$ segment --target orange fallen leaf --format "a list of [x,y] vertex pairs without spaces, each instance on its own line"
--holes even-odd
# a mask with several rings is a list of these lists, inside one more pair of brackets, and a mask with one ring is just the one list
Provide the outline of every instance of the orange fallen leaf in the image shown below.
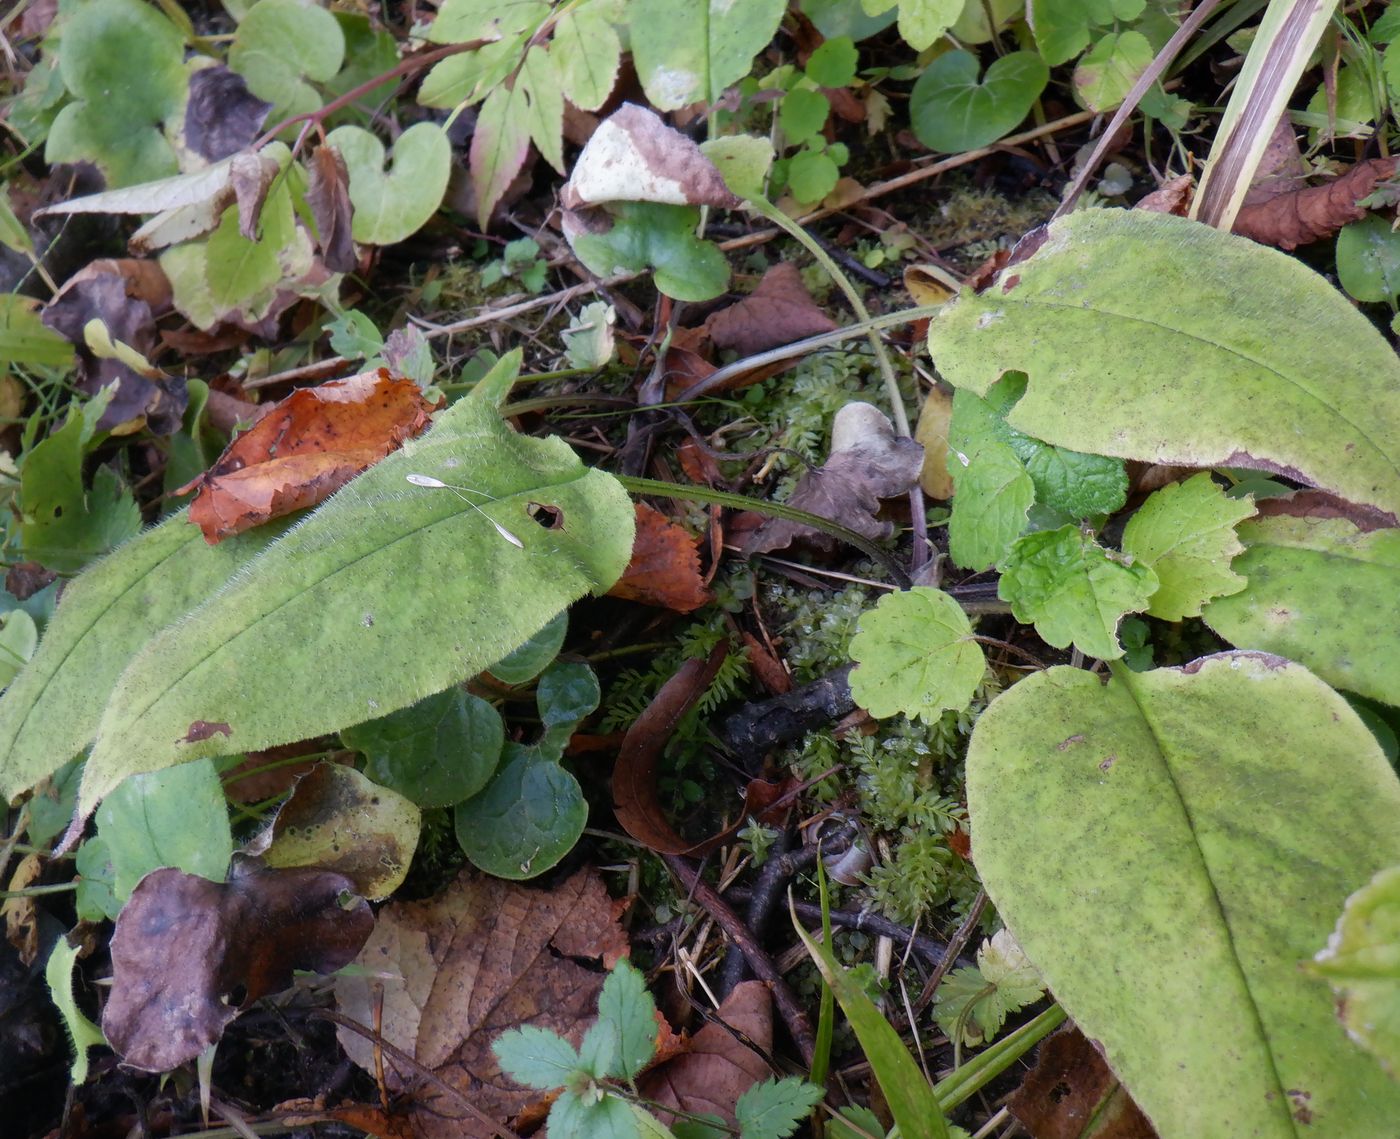
[[1027,1073],[1021,1087],[1011,1095],[1007,1103],[1012,1114],[1038,1139],[1157,1139],[1155,1130],[1115,1077],[1104,1058],[1075,1025],[1068,1025],[1042,1043],[1036,1066]]
[[609,591],[609,595],[685,613],[690,612],[711,600],[712,596],[701,578],[696,540],[689,532],[649,505],[636,503],[636,530],[632,559],[619,581]]
[[297,391],[271,408],[254,426],[234,439],[211,469],[174,493],[198,492],[190,507],[190,520],[200,526],[209,545],[291,512],[315,505],[428,426],[433,405],[426,403],[417,384],[381,369]]

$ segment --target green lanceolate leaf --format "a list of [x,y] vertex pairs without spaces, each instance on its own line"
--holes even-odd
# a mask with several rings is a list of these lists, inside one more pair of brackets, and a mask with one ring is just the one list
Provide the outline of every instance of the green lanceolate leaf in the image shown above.
[[979,62],[970,52],[955,50],[938,57],[923,73],[910,93],[910,120],[917,138],[933,150],[952,154],[986,145],[1008,134],[1025,118],[1048,81],[1048,67],[1035,52],[1015,51],[996,60],[979,80]]
[[785,0],[748,0],[740,5],[724,0],[706,0],[678,5],[667,0],[631,0],[628,9],[628,27],[636,69],[650,103],[660,111],[673,110],[697,101],[712,102],[747,74],[755,56],[769,44],[786,9]]
[[529,151],[530,139],[527,90],[524,84],[508,89],[503,85],[493,89],[481,107],[469,151],[469,163],[478,200],[477,220],[483,229],[487,227],[491,212],[521,168]]
[[1019,538],[1003,562],[998,594],[1011,604],[1016,620],[1035,624],[1038,634],[1051,645],[1064,648],[1072,643],[1086,655],[1108,661],[1124,654],[1115,634],[1122,616],[1145,609],[1158,586],[1156,574],[1147,566],[1125,564],[1071,524],[1052,531],[1041,531]]
[[178,114],[188,86],[181,33],[157,8],[140,0],[95,0],[75,7],[62,24],[62,49],[58,54],[63,81],[75,99],[58,113],[47,138],[45,158],[49,163],[91,161],[101,168],[111,189],[176,174],[176,153],[159,128]]
[[1247,549],[1232,565],[1248,581],[1244,590],[1207,605],[1203,615],[1208,624],[1235,646],[1272,652],[1303,663],[1331,684],[1389,704],[1400,704],[1400,658],[1393,649],[1395,629],[1400,626],[1400,529],[1364,531],[1344,517],[1328,517],[1325,511],[1309,517],[1308,495],[1299,495],[1291,508],[1299,514],[1276,514],[1243,523],[1238,529]]
[[1300,666],[1264,654],[1226,653],[1184,667],[1137,674],[1118,669],[1108,686],[1086,671],[1059,667],[1023,680],[994,702],[977,722],[968,753],[968,798],[979,873],[999,911],[1058,999],[1106,1057],[1164,1139],[1217,1135],[1331,1139],[1383,1133],[1400,1114],[1400,1086],[1346,1040],[1325,987],[1298,967],[1324,943],[1346,898],[1382,866],[1400,862],[1400,783],[1364,725],[1341,697]]
[[80,808],[87,811],[124,776],[205,755],[255,749],[333,731],[394,711],[477,673],[515,648],[586,591],[606,589],[620,574],[630,555],[634,512],[624,492],[610,476],[586,468],[561,440],[516,436],[483,399],[465,398],[441,414],[431,431],[377,464],[258,557],[237,579],[180,623],[153,639],[123,674],[108,705],[86,773]]
[[1245,588],[1245,579],[1231,568],[1231,560],[1244,549],[1235,532],[1236,525],[1255,512],[1250,497],[1229,499],[1208,473],[1201,473],[1182,483],[1174,483],[1152,494],[1126,525],[1122,544],[1123,552],[1155,572],[1159,581],[1146,612],[1171,622],[1201,615],[1202,606],[1213,598],[1236,593]]
[[[1027,373],[1028,389],[1007,417],[1010,425],[1046,442],[1084,452],[1198,467],[1226,465],[1281,471],[1394,514],[1400,504],[1400,362],[1372,325],[1320,277],[1291,257],[1185,219],[1133,211],[1089,210],[1052,222],[1040,251],[1012,269],[1004,282],[979,295],[965,294],[944,307],[930,324],[929,347],[943,377],[983,395],[1007,370]],[[1236,301],[1245,291],[1254,299],[1246,311]]]
[[1338,1012],[1351,1037],[1372,1051],[1391,1075],[1400,1074],[1400,864],[1379,871],[1372,880],[1350,897],[1326,948],[1317,954],[1311,969],[1328,980],[1338,995]]
[[127,543],[80,575],[68,588],[31,661],[0,698],[0,797],[10,799],[51,773],[93,741],[101,717],[103,698],[139,649],[160,630],[202,603],[284,527],[275,526],[247,532],[210,548],[184,511]]
[[986,668],[983,653],[974,638],[968,617],[953,597],[926,586],[885,595],[873,610],[863,614],[849,651],[859,665],[850,675],[851,692],[857,703],[879,719],[900,713],[932,723],[947,709],[961,711],[969,705]]
[[388,245],[400,242],[421,228],[435,213],[446,191],[451,163],[451,146],[442,128],[435,123],[416,123],[396,139],[390,161],[391,169],[385,173],[385,147],[375,135],[354,125],[341,126],[327,135],[327,144],[338,149],[346,162],[353,213],[352,229],[354,240],[365,244]]

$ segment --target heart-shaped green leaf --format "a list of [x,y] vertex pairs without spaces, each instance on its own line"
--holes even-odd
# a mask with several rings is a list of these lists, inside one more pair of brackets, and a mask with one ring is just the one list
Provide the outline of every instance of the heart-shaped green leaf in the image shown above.
[[628,29],[636,70],[651,104],[660,111],[674,110],[696,101],[713,102],[729,86],[746,76],[755,56],[769,44],[787,7],[786,0],[702,0],[678,5],[670,0],[632,0],[628,7]]
[[327,82],[339,72],[345,51],[344,33],[332,13],[321,7],[296,0],[257,0],[240,23],[228,57],[229,68],[243,76],[251,93],[275,105],[267,120],[272,124],[287,116],[318,110],[323,100],[309,81]]
[[935,151],[955,153],[987,145],[1009,133],[1025,118],[1048,81],[1049,71],[1044,61],[1034,52],[1019,51],[1007,54],[994,62],[979,81],[977,57],[959,49],[940,56],[921,75],[910,94],[910,118],[917,139]]
[[542,755],[535,749],[508,743],[500,770],[482,792],[455,808],[455,830],[460,845],[474,865],[497,877],[518,880],[529,879],[555,866],[574,846],[586,825],[588,809],[577,780],[554,759]]
[[571,237],[572,248],[589,269],[602,276],[653,269],[657,288],[678,300],[699,301],[711,299],[723,291],[729,281],[729,268],[718,248],[694,235],[700,212],[692,207],[653,202],[619,202],[611,204],[612,224],[606,232],[587,232]]
[[392,167],[386,174],[384,146],[373,133],[353,125],[341,126],[328,135],[327,144],[337,149],[344,158],[349,176],[349,192],[353,209],[352,234],[357,242],[384,246],[402,241],[424,225],[441,204],[450,173],[451,145],[440,125],[423,121],[410,127],[395,142],[390,159]]
[[1152,45],[1140,32],[1130,30],[1102,37],[1082,58],[1074,73],[1073,81],[1076,91],[1090,109],[1102,112],[1118,106],[1151,63],[1155,55]]
[[1325,985],[1299,968],[1326,942],[1344,902],[1380,868],[1400,861],[1400,783],[1365,726],[1342,698],[1302,667],[1265,654],[1226,653],[1187,666],[1138,674],[1119,669],[1107,687],[1088,671],[1059,667],[1021,681],[988,707],[976,726],[968,752],[968,794],[974,857],[991,899],[1060,1002],[1101,1050],[1163,1139],[1250,1135],[1266,1139],[1343,1139],[1388,1133],[1400,1115],[1400,1085],[1346,1038]]

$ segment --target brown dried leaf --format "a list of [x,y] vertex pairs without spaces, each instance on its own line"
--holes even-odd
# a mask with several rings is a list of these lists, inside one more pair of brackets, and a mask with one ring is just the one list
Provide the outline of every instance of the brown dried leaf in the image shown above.
[[715,1022],[708,1023],[693,1036],[689,1051],[645,1074],[638,1084],[642,1096],[660,1104],[659,1116],[669,1125],[677,1119],[667,1109],[721,1116],[730,1127],[736,1125],[735,1106],[740,1095],[772,1074],[764,1055],[772,1047],[772,1014],[770,993],[761,981],[748,981],[737,985],[715,1013]]
[[952,395],[941,387],[935,385],[926,394],[915,430],[915,439],[925,450],[919,481],[924,492],[934,499],[945,500],[952,498],[954,485],[947,463],[948,449],[947,442],[952,412]]
[[1241,207],[1232,231],[1263,244],[1275,245],[1286,251],[1331,236],[1348,223],[1363,218],[1367,212],[1356,203],[1369,195],[1378,182],[1393,175],[1400,160],[1393,158],[1375,158],[1357,164],[1344,174],[1326,184],[1279,194],[1261,203]]
[[0,915],[4,916],[6,940],[18,953],[21,961],[26,965],[33,965],[39,954],[40,944],[36,898],[19,892],[37,883],[45,867],[45,857],[32,852],[19,862],[6,887],[11,894],[0,906]]
[[199,492],[190,507],[190,520],[200,526],[209,545],[299,509],[315,505],[426,427],[432,410],[413,381],[393,377],[385,368],[295,392],[274,406],[254,426],[234,440],[211,469],[174,493]]
[[348,190],[348,171],[340,152],[333,147],[322,145],[313,154],[305,200],[315,223],[317,244],[326,267],[334,272],[351,272],[357,264],[351,232],[353,209]]
[[136,887],[118,919],[111,942],[112,994],[102,1017],[103,1032],[126,1064],[147,1071],[167,1071],[197,1056],[220,1037],[226,1025],[253,1001],[290,986],[296,968],[331,973],[353,960],[373,928],[374,917],[363,898],[347,908],[340,900],[355,889],[344,875],[311,868],[271,870],[250,859],[236,859],[228,883],[217,883],[167,867],[149,873]]
[[833,330],[838,326],[810,296],[795,265],[780,261],[768,269],[753,292],[747,297],[711,315],[704,324],[714,345],[720,349],[733,349],[743,357]]
[[751,633],[744,632],[742,638],[747,649],[750,666],[756,677],[769,693],[774,696],[783,695],[792,691],[792,678],[780,659],[761,641]]
[[243,77],[221,64],[195,70],[190,77],[188,100],[183,120],[182,131],[185,143],[190,149],[212,163],[229,157],[248,146],[256,139],[273,104],[259,99],[250,92]]
[[[923,466],[923,448],[911,438],[898,436],[888,418],[872,405],[857,402],[846,405],[837,413],[828,461],[820,468],[804,473],[787,504],[832,520],[870,538],[886,537],[892,528],[876,519],[880,500],[905,493],[917,482]],[[800,539],[824,549],[834,548],[834,539],[810,526],[778,518],[768,518],[741,538],[738,544],[742,554],[749,555],[781,549]]]
[[[618,912],[595,871],[584,869],[549,890],[464,872],[449,888],[426,902],[390,903],[380,911],[375,931],[356,960],[365,973],[335,979],[336,1004],[342,1013],[366,1025],[374,1024],[377,998],[381,992],[383,1039],[409,1053],[493,1120],[507,1121],[538,1099],[540,1093],[519,1087],[502,1074],[490,1046],[504,1030],[529,1024],[553,1030],[577,1046],[594,1019],[603,977],[596,964],[609,968],[627,953],[627,940],[617,921]],[[484,1122],[470,1115],[459,1098],[427,1085],[418,1091],[413,1120],[419,1139],[475,1139],[493,1134]],[[375,1069],[373,1044],[343,1028],[338,1035],[348,1055],[369,1072]],[[395,1092],[419,1084],[413,1072],[398,1072],[385,1056],[386,1081]]]
[[687,613],[710,601],[712,596],[701,577],[696,539],[686,530],[649,505],[636,503],[636,531],[631,561],[621,577],[608,592],[612,596]]
[[1111,1071],[1103,1057],[1074,1025],[1068,1025],[1043,1042],[1036,1065],[1026,1076],[1021,1086],[1007,1101],[1011,1112],[1036,1139],[1156,1139],[1156,1132]]
[[1170,179],[1135,203],[1133,209],[1169,214],[1182,217],[1186,216],[1194,188],[1194,180],[1191,174],[1183,174]]

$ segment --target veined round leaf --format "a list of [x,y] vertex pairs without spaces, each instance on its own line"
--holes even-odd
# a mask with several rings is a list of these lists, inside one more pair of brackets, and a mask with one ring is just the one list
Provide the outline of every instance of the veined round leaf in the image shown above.
[[391,159],[392,169],[386,173],[384,146],[375,135],[355,125],[341,126],[327,135],[327,144],[340,151],[349,174],[349,192],[353,208],[352,235],[357,242],[386,246],[403,240],[423,226],[440,206],[447,186],[451,162],[451,145],[440,125],[421,121],[404,132],[394,144]]
[[849,652],[858,665],[849,676],[854,701],[879,719],[900,713],[932,724],[946,710],[962,711],[969,705],[986,668],[983,653],[974,638],[969,619],[955,599],[938,589],[920,587],[885,595],[873,610],[863,614]]
[[1264,654],[1226,653],[1177,669],[1118,671],[1107,686],[1086,671],[1060,667],[1032,676],[999,697],[979,719],[968,749],[968,794],[974,855],[989,896],[1059,1001],[1104,1054],[1163,1139],[1233,1136],[1334,1139],[1384,1134],[1400,1116],[1400,1086],[1344,1037],[1325,986],[1299,968],[1325,941],[1346,899],[1381,867],[1400,862],[1400,783],[1363,724],[1340,696],[1300,666]]
[[819,91],[799,87],[787,93],[781,101],[779,117],[782,130],[795,145],[819,134],[825,125],[831,109],[830,101]]
[[1343,517],[1272,515],[1241,524],[1239,531],[1247,550],[1234,563],[1233,570],[1248,579],[1244,590],[1207,605],[1203,617],[1217,633],[1238,647],[1268,651],[1301,662],[1331,684],[1389,704],[1400,704],[1400,656],[1394,649],[1395,630],[1400,627],[1400,529],[1365,532]]
[[504,728],[499,714],[489,703],[455,686],[384,717],[347,728],[340,733],[344,744],[366,755],[365,774],[377,784],[392,789],[422,807],[448,807],[481,791],[496,769],[504,741]]
[[951,449],[949,466],[955,490],[949,526],[949,553],[956,564],[980,572],[999,562],[1026,526],[1028,511],[1034,500],[1034,483],[1010,445],[996,440],[989,440],[970,455]]
[[722,293],[729,280],[729,269],[722,253],[712,244],[695,237],[699,213],[695,208],[654,202],[618,202],[612,204],[613,226],[604,233],[582,233],[570,236],[571,247],[588,268],[602,276],[653,269],[656,287],[675,299],[691,301],[708,300]]
[[1317,955],[1311,969],[1327,979],[1337,993],[1340,1017],[1353,1038],[1373,1052],[1392,1075],[1400,1075],[1400,864],[1378,872],[1372,880],[1350,897],[1326,948]]
[[849,34],[832,38],[828,38],[811,53],[805,67],[805,73],[811,81],[821,87],[835,88],[844,87],[852,83],[855,78],[858,61],[858,52]]
[[1237,524],[1255,512],[1249,497],[1230,499],[1205,471],[1182,483],[1174,483],[1153,493],[1127,523],[1122,542],[1122,551],[1155,571],[1159,583],[1146,612],[1170,622],[1201,615],[1202,605],[1216,597],[1236,593],[1245,588],[1245,579],[1231,567],[1231,560],[1245,549],[1234,532]]
[[[1138,211],[1102,209],[1077,212],[1051,223],[1041,249],[982,295],[963,294],[930,321],[929,349],[945,379],[983,395],[1007,370],[1028,374],[1028,390],[1008,415],[1010,425],[1044,441],[1083,452],[1193,467],[1226,465],[1282,472],[1393,514],[1400,511],[1400,361],[1374,327],[1335,289],[1292,257],[1189,220]],[[1253,299],[1247,309],[1237,302],[1245,292]]]
[[834,190],[840,176],[839,167],[828,152],[805,149],[800,151],[789,160],[787,174],[788,188],[799,202],[818,203]]
[[563,644],[568,624],[568,615],[566,610],[556,616],[507,656],[491,665],[488,670],[495,678],[508,685],[522,684],[534,678],[552,661],[556,658]]
[[1153,60],[1155,53],[1147,38],[1137,31],[1129,30],[1103,37],[1081,59],[1074,73],[1073,82],[1076,90],[1088,108],[1100,112],[1109,110],[1119,105]]
[[566,726],[571,728],[598,707],[601,697],[599,683],[592,669],[586,663],[573,661],[558,661],[545,671],[540,678],[537,693],[537,700],[541,721],[547,730]]
[[477,673],[513,650],[582,593],[606,590],[630,559],[635,510],[619,485],[603,472],[587,469],[562,440],[529,438],[511,431],[484,399],[467,397],[440,414],[429,433],[407,443],[331,498],[190,616],[153,639],[124,672],[107,707],[84,777],[80,806],[85,813],[122,777],[204,755],[256,749],[337,730],[392,712]]
[[920,142],[938,152],[955,153],[984,146],[1004,136],[1025,118],[1048,81],[1049,71],[1044,61],[1033,52],[1017,51],[997,59],[979,81],[977,57],[968,52],[959,50],[946,53],[935,60],[916,82],[910,94],[910,121]]
[[327,82],[339,72],[345,51],[344,33],[334,16],[323,8],[296,0],[258,0],[240,23],[227,61],[230,68],[243,76],[251,93],[275,105],[268,119],[271,124],[292,114],[314,111],[321,106],[321,97],[307,81]]
[[1343,288],[1355,299],[1365,302],[1393,301],[1400,296],[1400,235],[1395,232],[1387,219],[1372,213],[1362,220],[1347,225],[1338,234],[1336,251],[1337,273]]
[[456,838],[474,865],[498,877],[516,880],[531,878],[555,866],[574,846],[586,825],[588,809],[576,779],[555,760],[541,755],[535,749],[509,744],[500,770],[484,790],[455,809]]

